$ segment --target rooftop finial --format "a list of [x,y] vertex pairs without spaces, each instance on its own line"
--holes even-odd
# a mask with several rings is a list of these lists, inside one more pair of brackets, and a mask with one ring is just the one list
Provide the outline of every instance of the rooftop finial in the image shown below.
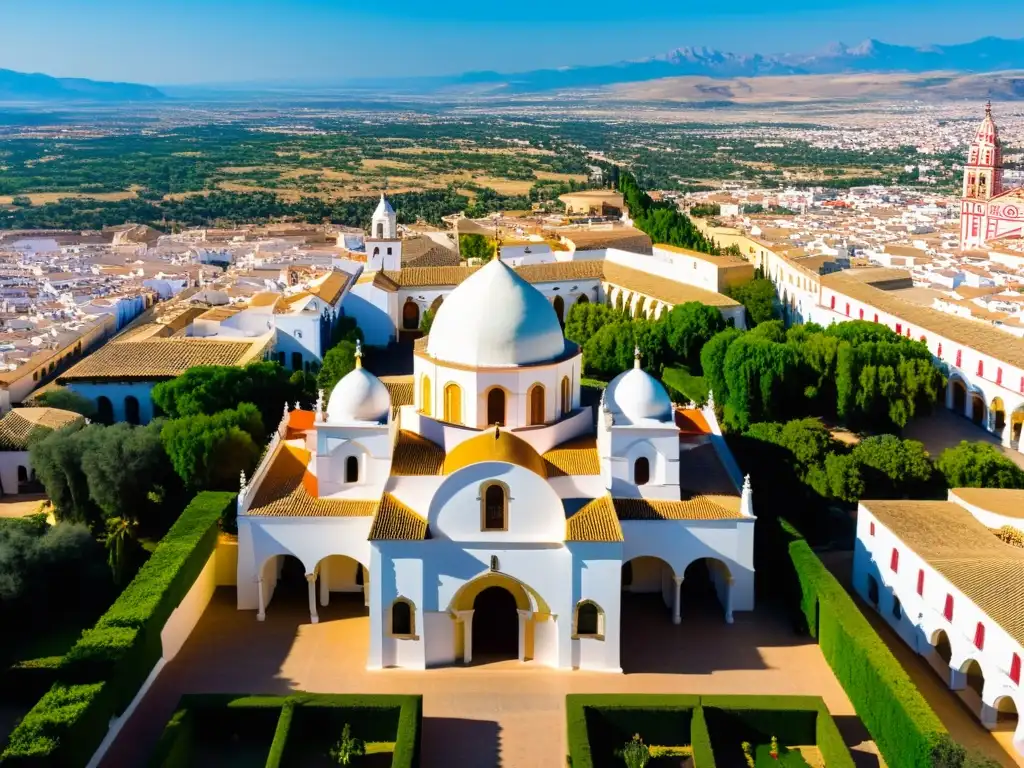
[[986,103],[985,107],[986,115],[989,116],[991,115],[992,105],[990,98]]
[[638,344],[634,347],[634,369],[641,369],[641,353]]
[[355,361],[355,368],[362,368],[362,350],[361,341],[357,339],[356,344],[354,357]]

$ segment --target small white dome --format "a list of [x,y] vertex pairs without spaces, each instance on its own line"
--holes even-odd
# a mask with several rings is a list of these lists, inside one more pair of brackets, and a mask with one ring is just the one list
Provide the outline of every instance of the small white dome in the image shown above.
[[551,304],[542,294],[503,262],[495,258],[464,281],[442,303],[434,319],[428,339],[427,354],[437,360],[474,367],[510,367],[548,362],[564,354],[566,344],[560,323]]
[[342,378],[335,386],[329,398],[326,412],[327,422],[373,422],[382,423],[387,421],[391,406],[390,396],[386,388],[378,378],[362,367],[357,367]]
[[648,421],[669,422],[673,421],[673,405],[663,385],[637,366],[615,377],[605,391],[605,408],[615,416],[615,422],[634,424]]

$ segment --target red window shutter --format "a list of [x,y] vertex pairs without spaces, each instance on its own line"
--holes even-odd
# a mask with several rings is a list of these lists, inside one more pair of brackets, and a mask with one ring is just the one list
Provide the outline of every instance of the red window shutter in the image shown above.
[[902,335],[902,324],[900,323],[896,323],[895,327],[895,331],[897,335]]
[[875,536],[875,523],[871,521],[870,525],[869,532],[871,536]]
[[946,597],[944,609],[944,616],[946,620],[951,622],[953,618],[953,599],[952,595],[947,595]]
[[845,312],[846,316],[850,317],[850,304],[846,302],[845,308]]
[[956,359],[956,363],[955,363],[957,367],[961,367],[962,365],[962,350],[957,350]]
[[835,311],[836,303],[836,298],[833,294],[833,296],[831,296],[830,308]]
[[983,360],[978,360],[977,375],[981,378],[984,374],[984,365]]
[[862,307],[860,310],[859,308],[859,319],[862,320],[864,319],[864,311]]
[[939,343],[937,349],[937,357],[941,359],[942,357],[942,345],[943,344]]
[[925,335],[921,335],[920,337],[920,341],[923,343],[927,344],[927,338]]
[[879,317],[877,313],[875,313],[874,316],[874,322],[877,323],[879,322]]
[[996,381],[997,385],[1002,385],[1003,371],[1001,367],[997,368],[997,372]]
[[1019,685],[1021,676],[1021,659],[1019,655],[1015,653],[1012,658],[1009,676],[1014,683]]
[[985,637],[985,628],[983,623],[978,622],[975,633],[974,642],[975,646],[980,650],[983,650]]
[[917,591],[918,595],[923,596],[925,575],[923,569],[920,569],[918,574],[917,583]]
[[893,572],[898,572],[899,556],[898,549],[893,548],[892,552],[891,557],[890,567]]
[[1022,376],[1020,386],[1020,391],[1023,395],[1024,393],[1024,376]]

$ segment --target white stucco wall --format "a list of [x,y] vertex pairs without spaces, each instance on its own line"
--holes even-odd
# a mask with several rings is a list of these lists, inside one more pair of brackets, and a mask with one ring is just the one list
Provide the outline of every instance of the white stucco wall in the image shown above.
[[161,642],[163,650],[163,659],[168,662],[176,656],[201,617],[216,589],[216,563],[217,553],[216,548],[194,583],[179,605],[172,613],[161,632]]

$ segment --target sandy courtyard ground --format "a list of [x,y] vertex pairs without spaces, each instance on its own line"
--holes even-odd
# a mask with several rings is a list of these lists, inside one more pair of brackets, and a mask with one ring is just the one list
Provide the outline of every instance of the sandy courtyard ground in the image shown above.
[[793,694],[822,696],[855,754],[859,768],[876,768],[881,765],[867,734],[816,645],[793,633],[782,616],[769,610],[737,615],[735,625],[726,625],[718,612],[684,615],[683,623],[675,627],[656,596],[633,596],[624,603],[623,674],[555,671],[513,661],[424,671],[365,671],[369,624],[361,603],[332,596],[332,605],[320,610],[320,624],[312,625],[302,601],[270,605],[265,623],[258,623],[253,612],[236,611],[232,589],[220,589],[180,654],[164,669],[102,763],[108,768],[144,764],[181,694],[189,692],[283,693],[295,690],[344,693],[421,693],[424,697],[423,768],[558,767],[566,764],[564,699],[567,693],[668,693]]

